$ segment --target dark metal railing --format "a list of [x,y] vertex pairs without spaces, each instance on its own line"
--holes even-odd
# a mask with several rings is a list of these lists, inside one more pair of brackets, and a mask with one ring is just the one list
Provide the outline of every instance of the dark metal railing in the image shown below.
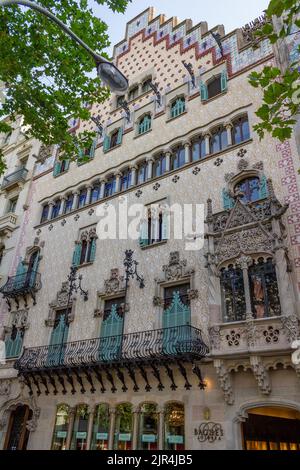
[[20,181],[25,181],[28,171],[25,167],[23,167],[4,177],[3,180],[2,184],[1,189],[3,189],[11,185]]
[[41,275],[36,271],[28,271],[28,272],[11,277],[9,277],[6,283],[0,288],[0,292],[7,297],[25,293],[31,291],[31,290],[36,291],[40,289],[41,285]]
[[125,365],[129,363],[146,364],[156,360],[163,362],[178,360],[199,360],[208,354],[208,348],[203,341],[201,331],[189,325],[184,325],[177,327],[146,331],[116,336],[107,337],[33,348],[25,348],[23,354],[15,364],[15,368],[21,372],[40,371],[56,368],[60,369],[70,369],[84,366],[89,367],[105,365]]

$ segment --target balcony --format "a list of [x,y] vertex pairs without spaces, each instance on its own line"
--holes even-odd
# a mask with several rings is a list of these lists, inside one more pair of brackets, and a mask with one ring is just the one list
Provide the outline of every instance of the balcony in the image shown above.
[[27,306],[27,296],[28,294],[32,297],[34,305],[36,304],[35,294],[41,287],[41,274],[35,271],[30,271],[23,274],[21,274],[8,278],[7,282],[0,288],[0,292],[6,300],[10,311],[11,309],[11,304],[10,299],[13,299],[16,303],[19,309],[19,297],[23,297],[26,308]]
[[5,237],[11,236],[10,235],[16,227],[17,221],[17,215],[11,212],[9,212],[0,218],[0,238],[2,237],[7,238]]
[[28,172],[29,171],[25,168],[23,167],[4,177],[3,180],[1,187],[1,190],[7,189],[12,187],[13,186],[18,185],[25,182]]
[[15,367],[24,378],[31,392],[33,393],[31,379],[36,387],[39,395],[41,392],[40,385],[44,385],[46,393],[50,393],[48,386],[51,384],[54,389],[54,393],[58,393],[56,380],[61,384],[63,393],[67,393],[65,379],[71,386],[71,392],[75,393],[75,379],[80,385],[81,393],[85,392],[84,378],[92,387],[95,392],[93,375],[100,382],[102,394],[106,389],[104,382],[104,375],[110,384],[112,393],[117,391],[114,373],[122,385],[122,391],[128,390],[124,373],[128,375],[133,384],[133,390],[138,391],[141,377],[145,383],[145,390],[150,391],[152,387],[150,383],[150,375],[156,377],[158,389],[162,391],[165,387],[162,382],[164,378],[159,368],[164,368],[165,375],[169,378],[172,391],[176,389],[173,367],[177,368],[185,380],[185,388],[189,390],[192,386],[188,379],[188,369],[184,364],[192,364],[191,371],[198,377],[200,389],[205,387],[199,367],[195,362],[200,360],[208,354],[208,348],[203,341],[201,331],[188,325],[178,327],[146,331],[116,336],[86,340],[55,345],[32,348],[25,348],[23,354],[15,363]]

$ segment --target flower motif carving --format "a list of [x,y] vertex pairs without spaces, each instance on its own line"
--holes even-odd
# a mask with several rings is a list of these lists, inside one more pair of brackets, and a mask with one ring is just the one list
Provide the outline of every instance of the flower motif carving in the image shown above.
[[153,187],[154,190],[157,191],[158,191],[158,189],[162,186],[158,183],[156,183]]
[[226,336],[226,340],[228,344],[230,347],[234,346],[238,347],[240,344],[241,337],[240,333],[239,333],[234,330],[233,330],[227,335]]
[[196,177],[200,172],[201,170],[199,167],[195,167],[192,172]]
[[140,198],[143,193],[143,191],[142,190],[138,190],[135,194],[137,198]]
[[179,175],[175,175],[172,179],[172,182],[176,184],[180,179],[180,176]]
[[266,343],[270,344],[271,343],[277,343],[279,340],[280,331],[279,329],[275,329],[273,326],[269,326],[265,331],[264,329],[263,335],[265,338]]
[[242,148],[242,150],[241,148],[237,154],[238,157],[243,158],[244,158],[247,153],[247,150]]
[[214,165],[218,167],[221,166],[224,160],[220,158],[216,158],[218,159],[214,162]]

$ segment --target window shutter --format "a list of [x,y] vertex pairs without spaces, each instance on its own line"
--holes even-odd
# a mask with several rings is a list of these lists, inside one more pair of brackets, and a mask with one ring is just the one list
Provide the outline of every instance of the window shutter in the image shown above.
[[80,262],[81,252],[82,247],[81,243],[76,243],[75,248],[73,255],[73,259],[72,262],[73,266],[79,266]]
[[40,259],[39,252],[35,258],[31,273],[30,274],[30,285],[32,288],[35,281],[36,277],[36,276],[38,269]]
[[59,175],[60,173],[61,167],[61,163],[60,161],[56,161],[54,165],[53,171],[53,175],[54,177]]
[[227,89],[228,84],[227,86],[228,81],[227,76],[227,72],[225,69],[221,74],[221,90],[222,92],[227,90]]
[[223,191],[223,206],[225,210],[230,209],[232,209],[234,206],[234,202],[233,198],[231,198],[227,191],[224,188]]
[[70,161],[69,159],[65,161],[65,171],[67,171],[69,169]]
[[27,270],[27,266],[23,264],[22,258],[21,258],[18,265],[15,276],[16,276],[14,282],[14,287],[16,290],[22,288],[23,284],[24,284],[26,277]]
[[206,101],[208,98],[208,89],[206,84],[202,81],[200,81],[200,87],[201,101]]
[[91,242],[91,247],[90,258],[90,262],[94,262],[95,258],[96,250],[96,238],[93,238]]
[[123,129],[121,126],[118,131],[117,140],[117,145],[120,145],[122,142],[123,133]]
[[168,240],[170,237],[170,228],[169,219],[170,217],[168,213],[163,213],[162,226],[162,240]]
[[93,159],[95,154],[95,150],[97,145],[97,140],[99,139],[95,138],[91,146],[90,153],[90,159]]
[[105,135],[103,142],[103,151],[106,152],[110,149],[110,137],[109,135]]
[[22,348],[23,340],[22,332],[18,329],[15,339],[12,339],[11,336],[8,336],[5,341],[6,355],[7,358],[14,358],[19,356],[21,352]]
[[140,237],[139,242],[141,247],[149,246],[148,245],[148,223],[147,219],[145,219],[141,221],[140,230]]
[[268,195],[267,180],[266,176],[263,176],[260,181],[260,198],[263,199],[267,197]]

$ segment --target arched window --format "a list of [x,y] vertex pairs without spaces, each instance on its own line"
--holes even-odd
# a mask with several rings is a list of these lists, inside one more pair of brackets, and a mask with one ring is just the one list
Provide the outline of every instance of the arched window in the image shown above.
[[86,450],[87,440],[88,425],[89,415],[88,405],[83,404],[76,407],[75,417],[73,427],[72,437],[70,449],[73,450]]
[[185,165],[185,148],[182,146],[180,146],[176,149],[175,149],[172,155],[171,160],[171,170],[174,170],[179,168]]
[[61,200],[59,199],[60,200],[56,200],[52,208],[51,219],[53,219],[57,217],[58,217],[61,205]]
[[124,302],[124,296],[110,300],[106,300],[104,304],[104,313],[103,320],[101,324],[99,354],[100,361],[111,361],[120,357],[121,350],[123,329],[124,317],[124,310],[123,306]]
[[91,203],[93,203],[99,200],[100,198],[100,183],[99,185],[98,183],[93,186],[91,194]]
[[197,161],[205,157],[206,155],[206,146],[205,139],[201,136],[197,138],[199,139],[193,141],[192,148],[192,159],[193,161]]
[[48,204],[43,206],[42,211],[41,219],[40,223],[42,223],[48,220],[49,212],[49,206]]
[[208,95],[208,97],[209,99],[214,97],[220,94],[221,92],[221,77],[220,75],[216,77],[215,77],[207,83]]
[[152,83],[152,79],[150,78],[146,80],[145,80],[142,85],[142,93],[145,93],[149,91],[150,90],[151,90],[150,84]]
[[124,404],[121,404],[116,407],[116,418],[115,429],[114,450],[131,450],[132,446],[132,441],[133,419],[132,406],[129,402]]
[[168,236],[168,230],[169,218],[168,214],[159,209],[154,213],[149,209],[145,218],[141,223],[140,238],[140,246],[144,247],[167,240]]
[[73,201],[74,197],[71,193],[67,198],[65,204],[64,210],[64,214],[66,214],[70,212],[71,212],[73,205]]
[[6,434],[4,445],[4,450],[26,450],[28,442],[30,432],[27,428],[27,424],[32,418],[33,411],[26,405],[19,405],[12,411],[10,417],[8,425],[8,431]]
[[245,293],[243,275],[242,269],[236,268],[231,264],[227,269],[221,269],[221,283],[222,303],[224,319],[225,322],[229,322],[240,321],[244,320],[246,316],[246,312]]
[[140,120],[138,128],[138,134],[140,135],[145,133],[151,129],[151,125],[152,123],[150,114],[149,114],[147,115],[146,115]]
[[91,443],[90,449],[93,450],[108,450],[108,449],[110,422],[109,405],[107,404],[100,404],[96,406],[93,419],[93,427]]
[[106,152],[113,148],[122,143],[123,133],[123,128],[121,127],[117,129],[116,129],[110,134],[104,136],[103,145],[103,151]]
[[86,240],[82,240],[81,245],[81,252],[80,261],[80,265],[84,264],[86,260],[87,251],[87,247],[88,245]]
[[166,156],[163,154],[155,158],[153,169],[153,176],[156,177],[163,175],[166,171]]
[[224,149],[228,146],[228,142],[227,131],[224,127],[220,127],[220,128],[215,129],[212,134],[210,142],[210,151],[211,153],[215,153],[220,151]]
[[112,148],[118,145],[118,137],[119,131],[118,129],[116,130],[111,134],[110,141],[110,148]]
[[184,97],[179,97],[181,98],[178,98],[174,101],[171,104],[171,117],[174,118],[185,112],[186,106]]
[[77,208],[79,208],[84,207],[86,203],[87,193],[87,189],[85,188],[80,191],[78,199],[78,204]]
[[131,88],[128,94],[128,100],[131,101],[137,98],[139,94],[139,88],[140,87],[136,86],[132,88]]
[[121,177],[121,192],[130,188],[132,183],[132,172],[129,168],[125,170],[124,170]]
[[250,130],[248,118],[247,116],[243,116],[233,122],[232,137],[232,143],[234,144],[238,144],[247,140],[250,139]]
[[165,450],[172,450],[176,451],[180,450],[184,450],[185,446],[185,420],[184,405],[179,403],[171,403],[165,406]]
[[93,234],[93,236],[88,236],[84,238],[81,239],[81,241],[76,243],[75,248],[73,255],[73,266],[77,266],[82,265],[86,263],[90,263],[94,262],[96,253],[96,238]]
[[125,98],[125,95],[120,95],[122,96],[117,96],[116,104],[117,108],[121,106]]
[[139,185],[140,184],[146,182],[147,178],[147,163],[145,162],[143,162],[139,164],[138,167],[137,176],[138,174],[137,180]]
[[237,194],[238,193],[243,196],[240,199],[244,204],[254,202],[260,199],[261,197],[261,188],[260,179],[257,177],[253,177],[251,178],[247,178],[243,180],[236,185],[233,191]]
[[112,177],[111,177],[106,181],[104,191],[104,197],[108,197],[113,195],[116,191],[116,177],[114,176]]
[[69,405],[62,404],[57,407],[54,430],[53,434],[51,450],[66,450],[66,444],[68,431],[69,421]]
[[158,450],[158,418],[157,405],[153,403],[146,403],[141,406],[140,414],[139,433],[139,444],[138,446],[139,450]]

